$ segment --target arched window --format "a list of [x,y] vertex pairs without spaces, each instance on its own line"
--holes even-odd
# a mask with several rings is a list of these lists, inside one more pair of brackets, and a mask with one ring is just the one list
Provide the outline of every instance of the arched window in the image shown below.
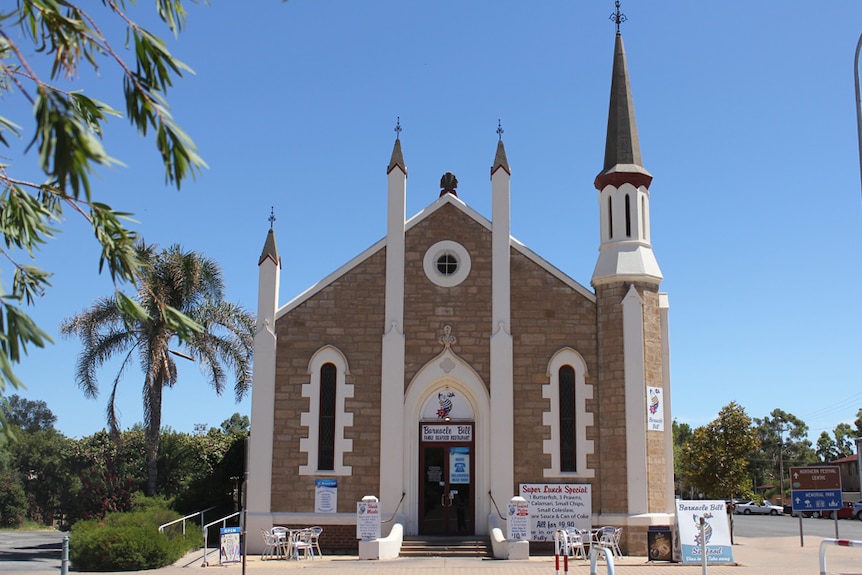
[[587,401],[593,398],[592,386],[586,383],[586,365],[581,355],[570,347],[565,347],[556,352],[549,361],[547,374],[548,382],[543,385],[542,397],[548,400],[548,410],[543,413],[542,424],[550,430],[550,438],[543,441],[543,453],[550,458],[550,466],[544,468],[543,475],[547,478],[588,478],[595,477],[595,470],[587,467],[587,456],[594,453],[594,441],[587,438],[587,430],[594,425],[592,413],[587,411]]
[[608,215],[608,239],[613,239],[613,205],[612,198],[610,195],[608,198],[608,207],[607,211]]
[[319,423],[318,446],[318,470],[334,470],[336,407],[336,394],[337,368],[331,363],[326,363],[320,368]]
[[625,227],[626,231],[625,233],[626,237],[631,237],[631,213],[630,198],[629,194],[625,194]]
[[558,371],[560,425],[560,470],[566,472],[576,472],[576,421],[575,398],[575,372],[571,365],[564,365]]
[[345,429],[353,426],[353,414],[345,410],[345,400],[354,396],[353,385],[347,382],[349,371],[345,356],[334,346],[325,346],[313,354],[308,366],[309,382],[302,384],[302,398],[308,398],[308,411],[304,411],[300,417],[300,425],[307,428],[307,436],[300,439],[299,451],[307,454],[307,464],[299,466],[299,475],[352,475],[352,467],[344,465],[344,455],[353,451],[353,441],[345,436]]

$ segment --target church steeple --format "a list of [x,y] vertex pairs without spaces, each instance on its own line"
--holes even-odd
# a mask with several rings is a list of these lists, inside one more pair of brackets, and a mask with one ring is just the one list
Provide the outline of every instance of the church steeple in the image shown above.
[[626,181],[637,187],[650,185],[652,177],[647,170],[643,168],[631,89],[623,40],[618,27],[616,35],[604,161],[602,172],[595,178],[595,187],[600,190],[609,184],[619,186]]
[[663,278],[650,244],[649,187],[653,177],[642,165],[641,155],[625,52],[619,26],[622,19],[617,1],[616,23],[617,27],[612,76],[604,162],[603,169],[595,179],[594,185],[599,192],[601,242],[600,253],[591,281],[594,286],[622,281],[644,281],[658,286]]
[[398,117],[395,129],[396,135],[396,139],[394,144],[390,162],[387,169],[387,175],[396,167],[400,168],[406,177],[407,171],[406,165],[403,158],[400,141],[400,133],[402,130],[400,124],[400,117]]

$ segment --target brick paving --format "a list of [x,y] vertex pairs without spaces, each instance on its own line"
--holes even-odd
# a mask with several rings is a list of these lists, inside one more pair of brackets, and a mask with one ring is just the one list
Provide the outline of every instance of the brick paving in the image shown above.
[[[293,570],[310,570],[308,575],[394,575],[403,573],[413,575],[556,575],[554,557],[541,556],[521,561],[503,561],[473,558],[403,558],[387,561],[360,561],[354,556],[327,556],[310,560],[276,560],[262,561],[256,556],[247,558],[246,572],[251,575],[281,574]],[[805,547],[800,547],[798,537],[764,538],[750,538],[736,537],[736,543],[733,547],[735,565],[709,565],[706,572],[713,575],[808,575],[820,573],[819,562],[820,537],[806,537]],[[622,557],[615,562],[615,573],[622,575],[695,575],[703,572],[701,565],[685,565],[670,563],[651,563],[640,557]],[[242,564],[201,566],[202,552],[189,555],[175,565],[157,570],[144,572],[148,575],[242,575]],[[830,546],[827,550],[827,574],[862,575],[862,549]],[[569,563],[568,573],[575,575],[590,575],[590,561],[574,560]],[[596,574],[608,573],[605,561],[599,561]],[[57,570],[40,572],[29,572],[28,575],[57,575]]]

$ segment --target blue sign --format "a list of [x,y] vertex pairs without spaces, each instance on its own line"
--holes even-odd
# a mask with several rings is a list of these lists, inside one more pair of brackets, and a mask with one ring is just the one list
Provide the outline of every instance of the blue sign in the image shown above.
[[792,490],[792,507],[793,511],[829,511],[841,509],[843,503],[841,490]]

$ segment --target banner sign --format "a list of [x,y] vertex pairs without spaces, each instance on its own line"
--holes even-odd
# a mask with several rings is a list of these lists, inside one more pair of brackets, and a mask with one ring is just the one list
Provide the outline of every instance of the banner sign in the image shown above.
[[421,442],[468,442],[473,440],[472,431],[473,429],[472,425],[462,424],[422,424]]
[[664,406],[663,391],[661,387],[657,387],[647,386],[647,421],[648,425],[647,429],[650,431],[664,431]]
[[335,513],[337,509],[337,480],[333,479],[315,479],[315,513]]
[[703,544],[706,550],[708,563],[733,563],[729,524],[724,501],[690,501],[676,500],[679,537],[683,563],[702,563],[702,557],[700,519],[704,517]]
[[591,504],[591,484],[564,484],[538,483],[536,484],[520,484],[518,495],[524,498],[529,504],[530,518],[530,541],[554,541],[555,531],[559,528],[592,529]]

